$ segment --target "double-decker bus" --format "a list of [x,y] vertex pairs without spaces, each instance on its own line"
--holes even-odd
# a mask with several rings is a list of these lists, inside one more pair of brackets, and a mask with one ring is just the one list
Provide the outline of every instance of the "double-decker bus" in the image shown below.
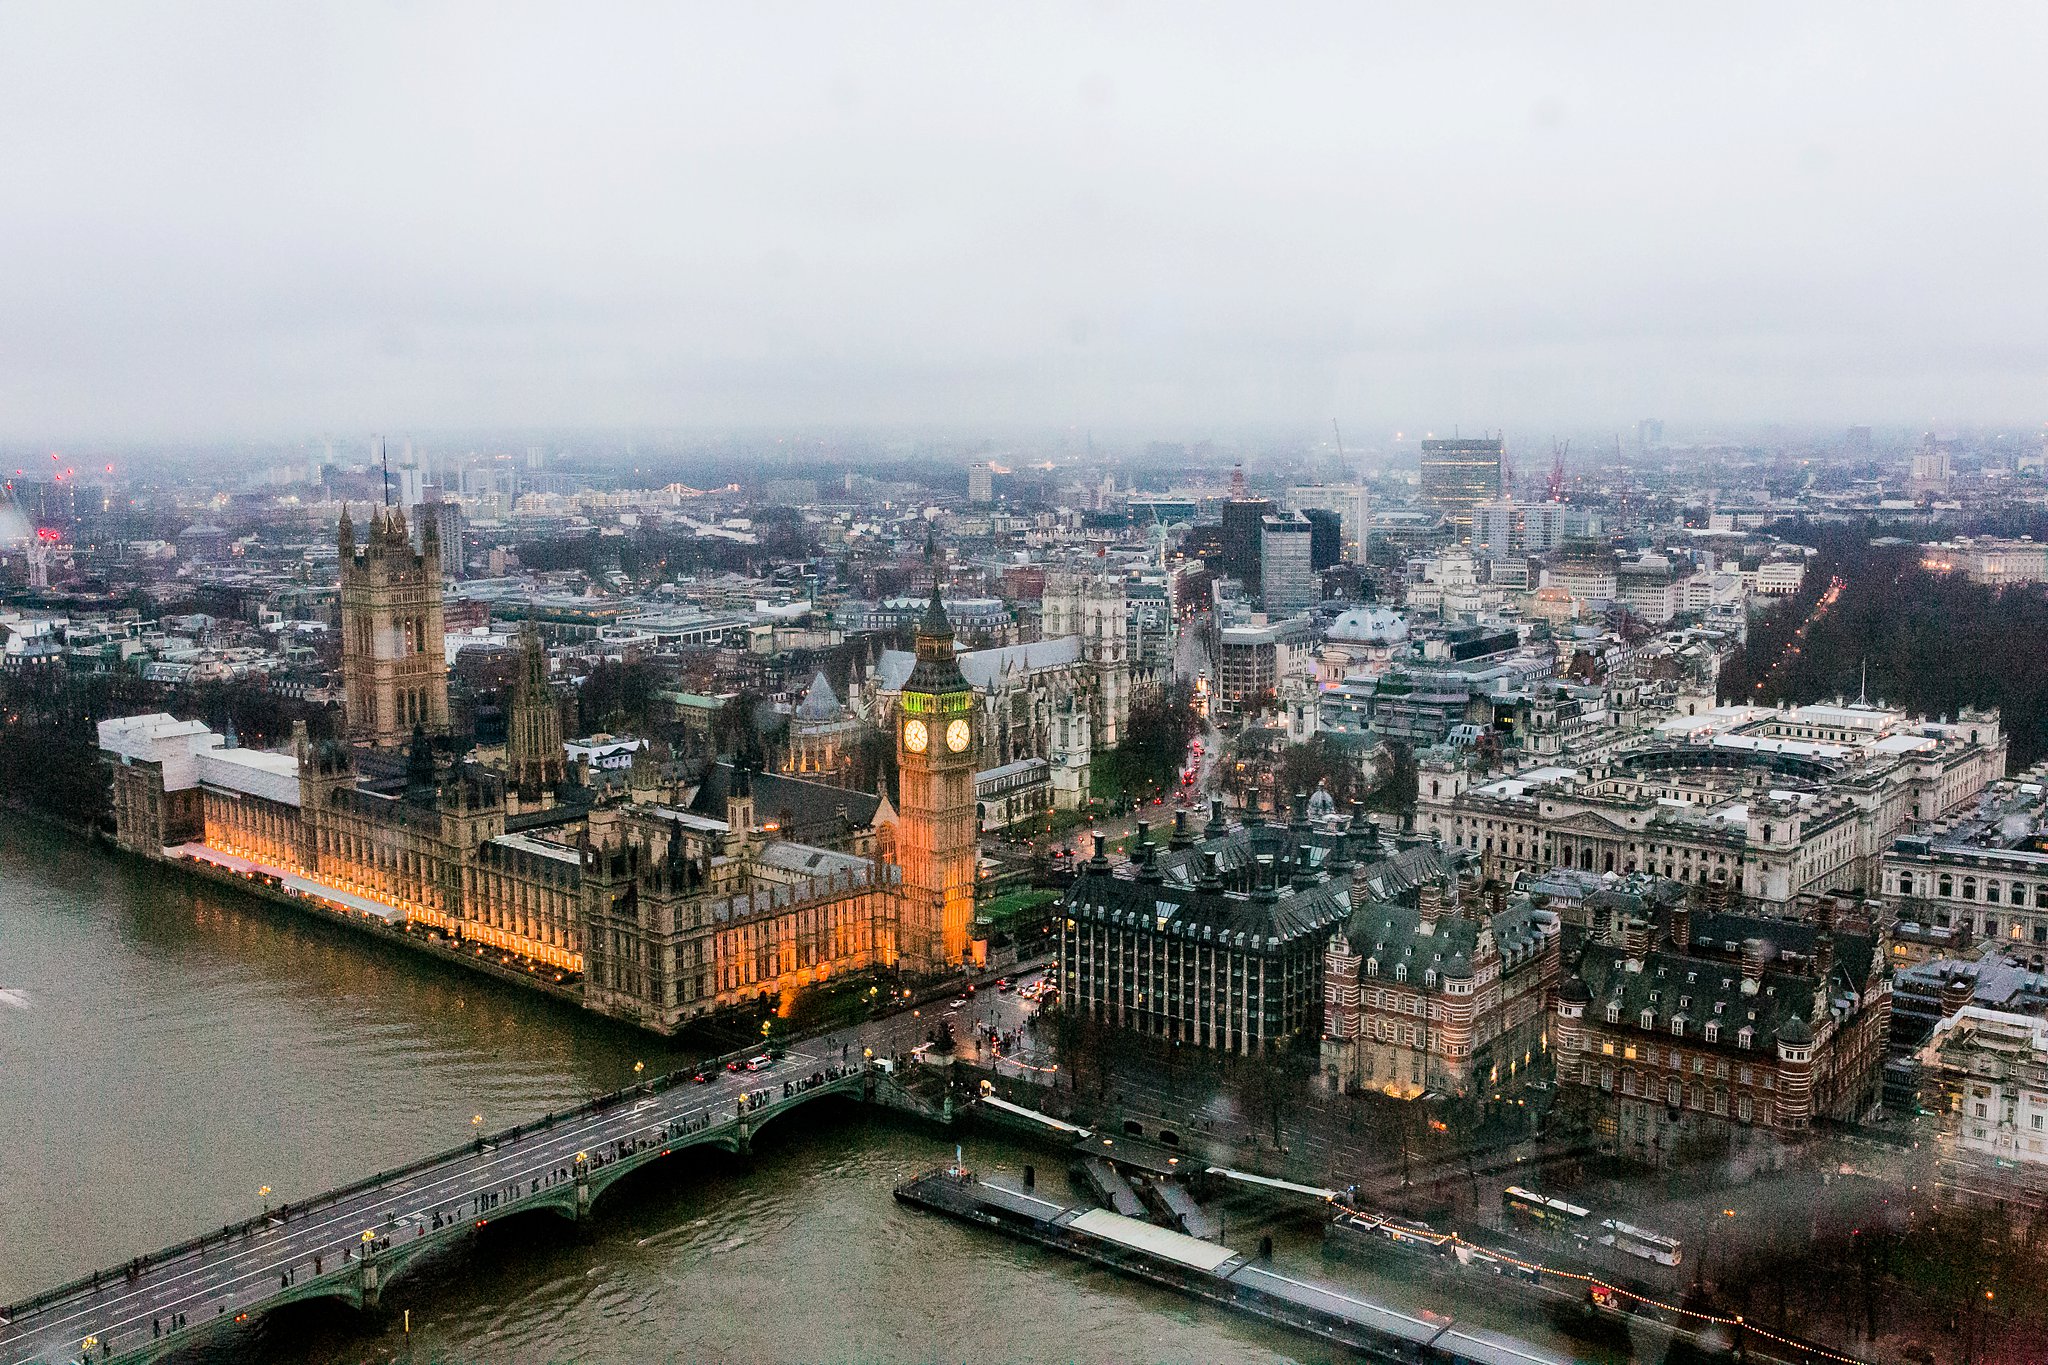
[[1581,1230],[1588,1225],[1591,1215],[1587,1208],[1521,1187],[1510,1185],[1503,1190],[1503,1207],[1515,1218],[1528,1221],[1551,1231],[1570,1231],[1585,1235]]

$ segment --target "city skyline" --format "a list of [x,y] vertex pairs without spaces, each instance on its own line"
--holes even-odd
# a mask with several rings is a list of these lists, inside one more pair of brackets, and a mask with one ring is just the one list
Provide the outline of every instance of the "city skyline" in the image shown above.
[[1589,1365],[1624,1355],[1807,1365],[2038,1365],[2048,1308],[2048,348],[2030,304],[2043,291],[2039,8],[1413,6],[1068,0],[1032,7],[303,5],[0,6],[0,1134],[0,1365],[224,1361],[750,1359],[1263,1359],[1336,1353],[1450,1365]]

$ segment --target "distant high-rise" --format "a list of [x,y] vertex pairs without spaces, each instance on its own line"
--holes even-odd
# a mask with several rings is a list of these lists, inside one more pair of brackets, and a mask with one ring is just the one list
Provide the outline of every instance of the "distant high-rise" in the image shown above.
[[1311,525],[1311,568],[1319,572],[1342,561],[1343,525],[1341,514],[1333,509],[1311,508],[1300,511]]
[[1302,513],[1288,512],[1262,518],[1260,600],[1267,614],[1274,617],[1291,616],[1309,609],[1320,598],[1319,583],[1313,567],[1314,526]]
[[1645,451],[1661,446],[1664,439],[1664,424],[1661,419],[1645,418],[1639,420],[1636,425],[1637,448]]
[[1238,578],[1249,594],[1256,595],[1260,589],[1263,521],[1274,508],[1269,500],[1245,496],[1234,498],[1223,505],[1221,520],[1221,554],[1219,564],[1225,574]]
[[983,461],[970,465],[968,472],[968,495],[970,504],[985,505],[993,502],[993,473],[989,465]]
[[1915,495],[1947,493],[1952,476],[1952,461],[1948,445],[1929,433],[1923,437],[1922,447],[1912,457],[1910,473],[1912,491]]
[[465,566],[464,538],[465,526],[460,505],[445,500],[440,487],[430,484],[425,487],[423,499],[413,510],[416,530],[415,547],[423,551],[430,532],[438,544],[438,567],[443,578],[459,579],[463,577]]
[[1356,484],[1333,484],[1329,485],[1303,485],[1287,488],[1283,504],[1289,509],[1306,512],[1317,509],[1324,509],[1337,513],[1341,520],[1340,528],[1341,544],[1339,557],[1359,563],[1365,562],[1369,530],[1369,498],[1366,488]]
[[1867,425],[1858,425],[1847,428],[1844,447],[1846,453],[1853,455],[1868,455],[1874,452],[1873,429]]
[[1498,437],[1475,439],[1427,439],[1422,444],[1420,471],[1420,492],[1425,502],[1448,515],[1462,539],[1470,534],[1473,507],[1502,498],[1503,488],[1504,441]]

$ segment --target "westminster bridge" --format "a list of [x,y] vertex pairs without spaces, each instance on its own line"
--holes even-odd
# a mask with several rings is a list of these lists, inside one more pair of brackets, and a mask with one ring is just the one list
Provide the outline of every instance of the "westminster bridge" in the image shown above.
[[415,1264],[495,1221],[541,1212],[580,1221],[608,1188],[637,1172],[711,1148],[743,1155],[762,1128],[807,1103],[828,1097],[875,1104],[927,1118],[951,1119],[952,1095],[927,1100],[899,1080],[904,1073],[863,1053],[900,1043],[900,1020],[884,1021],[801,1045],[756,1071],[707,1062],[704,1069],[673,1072],[306,1200],[292,1204],[0,1308],[0,1365],[48,1365],[89,1360],[141,1365],[292,1302],[325,1298],[373,1309],[386,1287]]

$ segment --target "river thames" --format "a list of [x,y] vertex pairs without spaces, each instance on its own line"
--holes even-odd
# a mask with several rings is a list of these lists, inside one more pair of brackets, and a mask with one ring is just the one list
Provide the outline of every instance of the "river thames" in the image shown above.
[[[511,1124],[631,1081],[635,1061],[662,1070],[692,1059],[639,1034],[219,889],[197,886],[27,822],[0,819],[0,1303],[256,1212],[263,1202],[292,1201],[468,1138],[479,1114],[488,1129]],[[616,1192],[589,1226],[523,1219],[395,1284],[378,1319],[332,1305],[299,1305],[185,1358],[225,1362],[463,1361],[860,1360],[1033,1360],[1269,1361],[1328,1359],[1321,1346],[894,1203],[893,1184],[953,1155],[945,1136],[854,1110],[791,1123],[744,1163],[708,1152],[677,1171]],[[1319,1257],[1312,1236],[1281,1234],[1281,1258],[1374,1295],[1451,1312],[1569,1354],[1569,1343],[1515,1314],[1490,1315]],[[1059,1165],[1054,1153],[972,1138],[966,1155],[982,1170]]]

